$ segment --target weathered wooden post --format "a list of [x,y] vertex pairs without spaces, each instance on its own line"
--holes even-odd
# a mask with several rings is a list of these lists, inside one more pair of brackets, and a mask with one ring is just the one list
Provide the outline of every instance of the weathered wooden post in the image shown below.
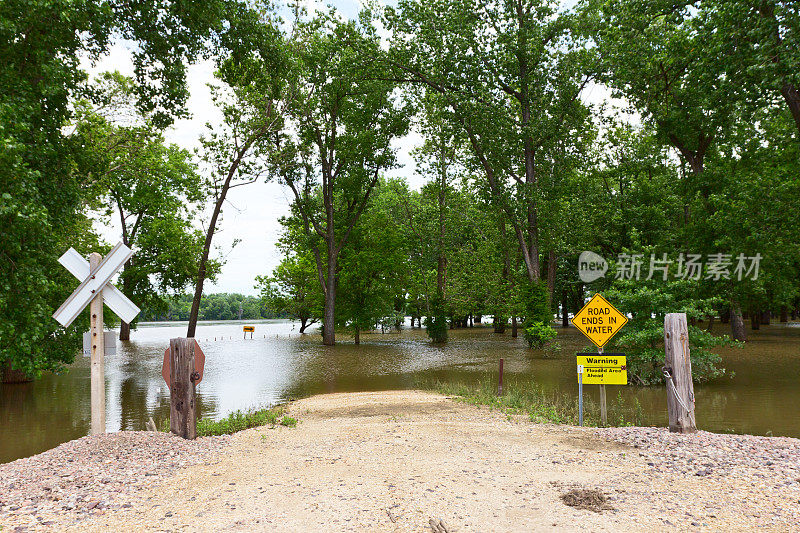
[[195,370],[195,338],[175,338],[170,340],[170,418],[170,429],[172,433],[191,440],[196,438],[196,421],[195,382],[199,380],[199,375]]
[[498,396],[502,396],[503,394],[503,376],[504,358],[500,358],[499,361],[499,371],[498,392]]
[[[96,291],[90,305],[90,340],[91,344],[90,363],[91,435],[96,435],[105,433],[106,418],[105,413],[105,391],[104,368],[105,346],[104,337],[103,296],[102,291]],[[89,255],[90,269],[90,274],[97,269],[102,259],[99,253],[94,252]]]
[[665,364],[663,370],[667,388],[667,402],[670,432],[689,433],[696,431],[695,408],[687,320],[685,313],[668,313],[665,318],[664,332],[665,346]]

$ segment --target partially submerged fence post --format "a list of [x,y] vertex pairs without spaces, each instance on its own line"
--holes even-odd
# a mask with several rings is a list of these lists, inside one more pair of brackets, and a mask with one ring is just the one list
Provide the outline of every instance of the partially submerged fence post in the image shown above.
[[695,412],[695,402],[693,387],[687,320],[685,313],[668,313],[665,318],[664,330],[665,348],[665,364],[663,370],[667,388],[667,402],[669,422],[670,432],[689,433],[696,431]]
[[499,363],[499,371],[498,392],[498,396],[504,395],[503,394],[503,374],[504,358],[500,358]]
[[196,438],[196,422],[195,383],[200,376],[195,376],[195,356],[194,352],[195,338],[175,338],[170,340],[170,429],[172,433],[190,440]]

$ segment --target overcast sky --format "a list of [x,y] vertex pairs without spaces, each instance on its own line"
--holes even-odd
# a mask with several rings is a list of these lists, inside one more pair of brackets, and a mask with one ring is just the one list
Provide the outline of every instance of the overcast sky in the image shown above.
[[[247,294],[257,294],[254,284],[256,276],[270,273],[280,260],[280,255],[275,247],[281,228],[278,219],[288,213],[290,191],[274,182],[261,182],[232,189],[223,210],[222,220],[214,237],[214,245],[220,247],[226,262],[216,283],[206,283],[205,292],[237,292]],[[165,134],[167,141],[193,151],[198,145],[198,138],[205,130],[205,123],[219,123],[220,116],[212,102],[207,84],[213,81],[213,66],[210,61],[188,66],[187,76],[190,94],[187,106],[192,118],[177,121]],[[421,142],[421,138],[413,133],[395,143],[400,167],[387,172],[388,176],[404,176],[411,187],[417,189],[422,186],[423,180],[415,171],[410,151]],[[115,44],[108,55],[92,66],[86,64],[85,68],[92,74],[116,69],[127,75],[133,75],[132,56],[124,44]],[[331,0],[331,4],[345,17],[354,18],[360,9],[359,0]],[[120,240],[119,226],[112,221],[112,225],[97,223],[97,228],[108,243],[113,244]],[[607,97],[607,90],[596,87],[589,90],[588,100],[597,101]],[[307,0],[307,6],[323,4]],[[240,242],[232,249],[232,244],[237,238]]]

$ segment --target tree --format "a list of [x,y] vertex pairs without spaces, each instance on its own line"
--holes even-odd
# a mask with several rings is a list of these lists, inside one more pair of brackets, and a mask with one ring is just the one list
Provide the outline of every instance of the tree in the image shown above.
[[265,308],[284,316],[300,321],[299,333],[303,334],[308,327],[318,322],[322,315],[323,298],[317,276],[317,271],[314,259],[308,251],[299,250],[290,252],[273,271],[271,277],[262,276],[256,277],[257,285],[260,290],[262,302]]
[[751,106],[759,107],[774,105],[775,98],[779,95],[794,121],[796,131],[800,133],[800,51],[800,6],[790,0],[772,0],[756,2],[747,2],[740,0],[701,1],[696,7],[698,14],[709,34],[714,36],[709,54],[724,59],[720,66],[725,75],[739,86]]
[[254,183],[268,172],[269,138],[282,129],[285,107],[292,101],[292,92],[286,83],[289,68],[283,37],[278,28],[278,19],[274,12],[266,8],[259,12],[241,8],[232,17],[232,31],[223,38],[223,49],[228,52],[219,56],[216,76],[226,84],[224,89],[217,88],[214,93],[215,104],[222,110],[223,124],[216,130],[210,127],[210,133],[201,139],[203,160],[211,177],[208,184],[214,198],[212,214],[207,228],[195,284],[194,298],[187,328],[187,337],[194,337],[202,299],[204,283],[209,274],[211,246],[228,192],[233,188]]
[[364,14],[362,23],[340,21],[335,16],[321,15],[309,21],[298,21],[291,47],[298,76],[290,82],[296,91],[287,110],[289,118],[282,134],[274,138],[276,173],[294,194],[293,211],[302,221],[305,237],[317,264],[318,276],[325,299],[323,322],[323,344],[335,345],[335,312],[339,256],[365,209],[382,171],[393,166],[395,159],[391,141],[408,131],[408,109],[393,95],[398,85],[380,79],[380,64],[375,60],[383,55],[375,29]]
[[[0,3],[0,53],[4,59],[0,71],[0,134],[4,163],[0,176],[3,237],[0,252],[0,299],[0,362],[32,376],[42,369],[57,370],[72,359],[79,346],[78,325],[63,331],[51,318],[52,313],[75,286],[56,259],[69,245],[87,253],[90,239],[80,237],[89,228],[84,211],[87,178],[75,172],[74,163],[85,148],[66,139],[63,129],[71,115],[70,102],[82,92],[86,75],[79,67],[80,55],[95,60],[108,50],[114,35],[136,44],[134,59],[139,109],[152,112],[159,126],[166,126],[175,115],[183,114],[187,96],[184,64],[207,50],[207,42],[221,29],[227,2],[219,0],[188,5],[168,0],[134,3],[113,1],[45,2],[34,0],[11,0]],[[24,313],[18,303],[25,302]]]
[[563,150],[579,132],[588,112],[579,97],[592,74],[591,54],[569,30],[572,24],[572,15],[557,13],[553,3],[539,0],[510,3],[487,4],[470,0],[440,0],[428,2],[400,1],[397,9],[387,8],[387,24],[394,32],[393,46],[396,51],[392,65],[398,78],[420,85],[444,98],[452,117],[461,128],[472,147],[473,166],[484,174],[495,204],[503,210],[516,237],[529,283],[539,283],[542,277],[541,258],[544,243],[540,239],[541,227],[552,224],[541,204],[542,183],[540,178],[553,170],[553,158],[557,150]]
[[[166,307],[165,294],[181,292],[195,276],[202,243],[202,234],[192,226],[195,215],[192,205],[202,199],[201,180],[188,152],[173,145],[165,145],[163,135],[154,127],[150,116],[142,116],[134,104],[135,82],[115,72],[102,74],[92,92],[94,104],[84,100],[77,104],[75,135],[87,149],[79,161],[81,171],[91,178],[91,185],[96,192],[90,204],[108,220],[115,216],[121,225],[121,241],[136,252],[121,273],[121,290],[141,307],[153,309]],[[122,322],[119,340],[130,340],[130,324]]]

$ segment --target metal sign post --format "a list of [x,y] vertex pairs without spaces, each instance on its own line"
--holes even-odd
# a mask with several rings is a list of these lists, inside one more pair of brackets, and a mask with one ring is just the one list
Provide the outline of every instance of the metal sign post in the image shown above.
[[572,319],[573,325],[593,342],[598,348],[597,361],[592,360],[591,354],[578,354],[579,392],[579,419],[582,426],[582,407],[583,401],[582,396],[583,374],[588,364],[588,383],[600,384],[600,394],[601,420],[602,425],[607,425],[607,414],[606,383],[613,384],[627,384],[627,375],[624,354],[610,354],[621,357],[621,361],[615,358],[613,363],[603,358],[604,352],[604,346],[629,320],[600,294],[596,293]]
[[106,343],[104,337],[103,304],[107,304],[124,322],[131,322],[139,312],[139,308],[110,283],[110,280],[134,253],[120,241],[104,259],[99,253],[92,253],[88,262],[71,247],[59,260],[75,277],[83,281],[52,316],[65,327],[70,325],[88,305],[90,309],[90,332],[91,412],[91,434],[100,434],[105,432],[105,397],[104,360]]
[[583,378],[582,380],[583,372],[583,366],[578,364],[577,369],[578,374],[579,394],[579,425],[583,427]]

